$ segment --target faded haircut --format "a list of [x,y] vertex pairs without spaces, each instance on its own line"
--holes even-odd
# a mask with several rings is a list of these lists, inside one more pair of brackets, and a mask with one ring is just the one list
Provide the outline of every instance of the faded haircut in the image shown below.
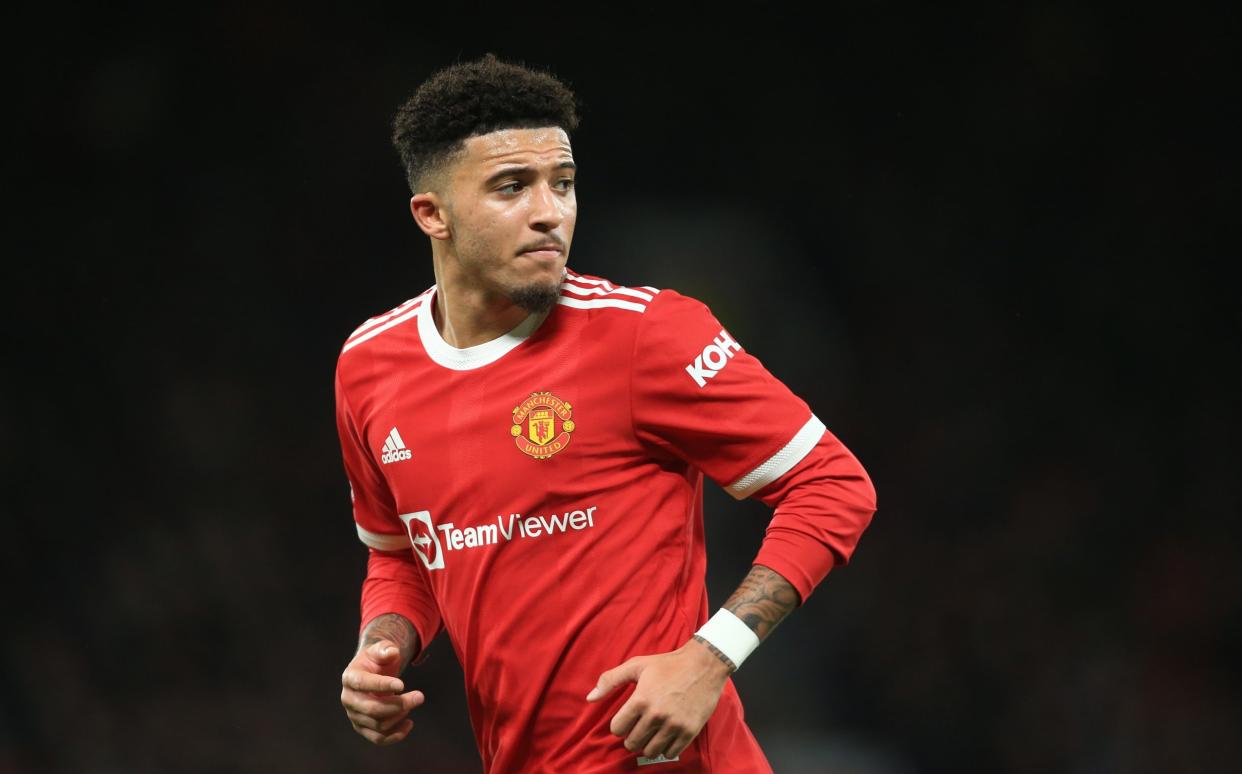
[[569,135],[578,125],[578,104],[574,93],[552,74],[501,61],[489,53],[480,60],[452,65],[433,74],[399,108],[394,119],[392,141],[404,165],[407,181],[413,193],[427,191],[433,182],[432,177],[464,147],[464,141],[470,137],[504,129],[558,126]]

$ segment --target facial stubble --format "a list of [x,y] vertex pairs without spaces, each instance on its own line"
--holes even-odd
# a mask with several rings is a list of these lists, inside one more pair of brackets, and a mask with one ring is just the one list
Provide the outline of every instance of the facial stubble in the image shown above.
[[509,297],[512,302],[530,313],[542,314],[550,311],[557,302],[560,292],[560,284],[532,283],[515,288],[509,292]]

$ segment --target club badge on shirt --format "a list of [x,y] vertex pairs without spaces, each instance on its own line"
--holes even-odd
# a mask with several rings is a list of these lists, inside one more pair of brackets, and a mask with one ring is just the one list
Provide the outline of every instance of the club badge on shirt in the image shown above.
[[568,446],[576,426],[572,418],[572,406],[549,391],[534,392],[513,409],[511,433],[519,450],[536,459],[546,459],[563,450]]

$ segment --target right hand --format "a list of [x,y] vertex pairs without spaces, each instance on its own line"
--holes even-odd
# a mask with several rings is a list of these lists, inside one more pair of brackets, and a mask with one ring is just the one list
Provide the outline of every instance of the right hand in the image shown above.
[[425,702],[424,693],[416,690],[404,693],[404,684],[397,676],[403,667],[398,646],[389,640],[380,640],[358,651],[343,673],[341,703],[355,731],[374,744],[383,746],[398,742],[405,738],[414,724],[407,716],[411,710]]

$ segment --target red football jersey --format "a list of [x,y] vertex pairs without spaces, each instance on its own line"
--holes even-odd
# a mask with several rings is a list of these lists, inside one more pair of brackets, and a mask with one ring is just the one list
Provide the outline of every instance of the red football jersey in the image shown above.
[[706,592],[702,489],[704,472],[736,497],[755,496],[778,507],[755,560],[789,578],[804,600],[833,565],[845,563],[874,509],[874,491],[861,466],[800,400],[740,345],[702,303],[671,290],[619,287],[603,279],[567,272],[558,305],[542,320],[536,314],[499,339],[466,349],[451,348],[438,333],[432,313],[436,287],[361,325],[344,344],[337,366],[337,417],[358,536],[372,549],[362,596],[362,623],[388,611],[402,614],[416,626],[424,651],[443,627],[464,670],[471,721],[486,772],[610,772],[640,768],[652,772],[763,772],[771,769],[746,723],[734,684],[728,680],[712,718],[692,744],[673,761],[648,761],[609,732],[609,721],[632,692],[632,684],[593,704],[584,699],[602,673],[634,656],[666,653],[681,647],[712,614]]

